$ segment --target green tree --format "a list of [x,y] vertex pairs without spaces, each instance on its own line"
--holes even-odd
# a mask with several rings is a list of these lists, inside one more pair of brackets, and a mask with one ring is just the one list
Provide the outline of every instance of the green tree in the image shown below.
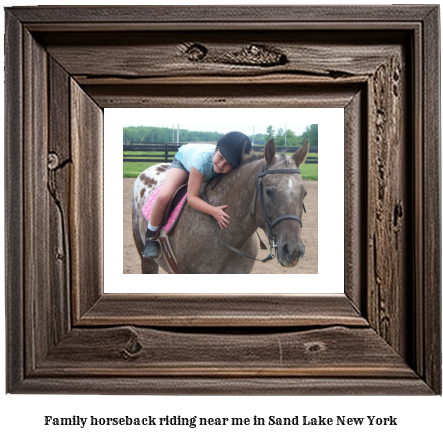
[[[144,126],[139,126],[137,127],[131,126],[123,128],[123,140],[126,142],[161,143],[168,143],[172,142],[172,128],[164,128]],[[202,141],[206,142],[207,141],[216,142],[224,133],[213,132],[189,131],[181,128],[179,137],[180,143]],[[174,138],[176,141],[177,135],[176,128]]]
[[286,132],[286,146],[288,147],[292,147],[297,146],[297,137],[293,131],[289,129]]
[[272,126],[273,125],[269,125],[266,130],[266,141],[267,141],[275,135],[275,131]]
[[[266,141],[266,138],[264,134],[257,133],[254,137],[254,144],[257,145],[265,145]],[[252,142],[252,137],[251,140]]]
[[285,146],[285,134],[283,129],[281,128],[279,128],[276,135],[275,140],[276,147],[277,146],[281,146],[281,147]]
[[305,130],[301,136],[301,143],[302,143],[307,139],[309,139],[310,146],[318,146],[318,124],[312,124],[308,126],[307,126]]

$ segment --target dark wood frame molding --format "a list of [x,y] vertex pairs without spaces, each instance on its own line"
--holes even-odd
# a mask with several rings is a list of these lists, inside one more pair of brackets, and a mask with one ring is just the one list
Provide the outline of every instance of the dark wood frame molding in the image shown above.
[[[280,394],[441,394],[440,75],[439,6],[266,7],[228,6],[152,7],[44,7],[6,8],[5,166],[6,222],[7,393]],[[99,207],[103,202],[103,107],[249,107],[341,107],[345,109],[345,294],[319,295],[132,295],[103,293],[103,213]]]

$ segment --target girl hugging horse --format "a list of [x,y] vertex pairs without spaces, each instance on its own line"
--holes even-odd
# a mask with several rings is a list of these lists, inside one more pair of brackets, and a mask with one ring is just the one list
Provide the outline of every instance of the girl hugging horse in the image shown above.
[[153,206],[146,234],[146,239],[142,256],[148,259],[159,258],[159,244],[154,238],[163,218],[165,211],[172,196],[178,187],[188,182],[187,197],[188,204],[196,210],[214,217],[221,229],[229,225],[229,215],[224,211],[228,205],[212,206],[199,197],[202,182],[208,181],[217,175],[228,174],[232,169],[240,167],[243,152],[248,154],[252,147],[249,137],[240,132],[234,131],[226,134],[219,139],[216,146],[203,144],[190,144],[180,147],[167,171],[162,186]]

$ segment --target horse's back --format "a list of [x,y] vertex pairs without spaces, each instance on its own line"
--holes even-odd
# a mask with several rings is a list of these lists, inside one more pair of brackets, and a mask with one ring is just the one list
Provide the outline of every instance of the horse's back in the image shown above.
[[135,204],[136,204],[140,211],[149,195],[163,182],[166,172],[170,164],[165,163],[163,164],[158,164],[150,167],[140,174],[136,179],[134,183],[133,190],[133,200]]
[[133,190],[132,217],[133,233],[135,243],[140,254],[143,249],[143,241],[147,226],[146,220],[143,218],[142,209],[146,201],[150,195],[163,181],[169,165],[170,164],[165,163],[152,166],[141,173],[136,179],[134,183]]
[[[180,273],[251,273],[254,260],[238,255],[223,245],[212,228],[210,216],[202,213],[186,205],[177,224],[169,236],[177,261]],[[133,231],[134,239],[139,255],[143,250],[147,224],[142,214],[142,210],[150,194],[163,182],[168,165],[163,163],[152,167],[141,173],[134,183],[133,192]],[[257,246],[254,236],[229,236],[230,233],[238,234],[235,228],[231,228],[222,233],[227,240],[254,258],[257,252]],[[167,271],[170,271],[162,258],[156,260],[141,258],[142,273],[146,274],[159,272],[157,264]],[[219,205],[231,204],[224,196],[232,195],[232,191],[222,189],[222,193],[210,201]],[[233,210],[230,216],[233,220],[235,214]],[[236,213],[243,218],[243,212]],[[201,194],[203,196],[203,186]]]

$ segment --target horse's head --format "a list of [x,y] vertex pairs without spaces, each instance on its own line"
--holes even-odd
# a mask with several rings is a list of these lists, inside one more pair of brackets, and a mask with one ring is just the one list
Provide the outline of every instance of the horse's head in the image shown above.
[[258,190],[262,192],[261,199],[262,205],[256,205],[261,212],[259,226],[271,234],[270,238],[274,236],[277,247],[277,255],[279,263],[285,267],[294,267],[303,256],[305,252],[305,246],[301,236],[302,220],[301,222],[304,206],[304,198],[307,192],[304,186],[302,178],[298,170],[300,166],[305,160],[309,150],[309,140],[289,158],[283,153],[276,157],[274,139],[270,139],[265,146],[265,164],[261,181],[261,186]]

